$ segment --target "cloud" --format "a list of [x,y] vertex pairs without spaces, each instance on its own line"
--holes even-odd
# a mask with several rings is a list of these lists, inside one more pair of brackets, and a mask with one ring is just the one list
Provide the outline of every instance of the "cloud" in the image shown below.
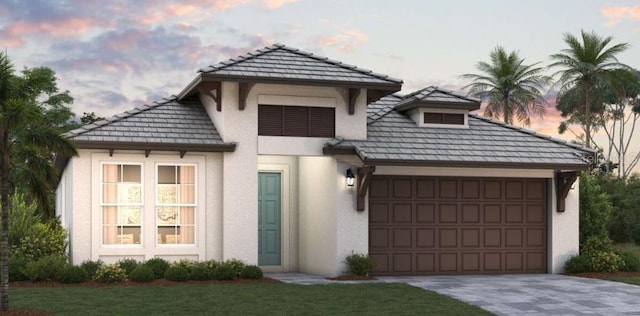
[[298,2],[300,0],[264,0],[264,2],[269,9],[276,9],[281,7],[287,4]]
[[601,8],[600,11],[601,15],[602,15],[608,19],[605,25],[610,26],[614,26],[622,21],[627,19],[634,20],[640,20],[640,5],[636,6],[617,6],[609,5]]
[[349,29],[351,30],[346,30],[339,34],[331,36],[322,36],[317,38],[316,42],[321,46],[326,47],[330,47],[342,52],[346,53],[351,52],[364,44],[369,39],[366,35],[360,31],[355,29]]

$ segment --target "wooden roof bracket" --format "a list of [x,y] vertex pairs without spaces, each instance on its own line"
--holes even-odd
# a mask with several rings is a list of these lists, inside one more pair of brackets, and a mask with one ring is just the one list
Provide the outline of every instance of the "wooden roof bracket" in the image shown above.
[[365,198],[369,188],[372,175],[375,171],[375,166],[364,166],[366,167],[361,167],[357,169],[357,211],[361,212],[365,210]]
[[110,148],[108,149],[109,153],[109,156],[112,157],[114,152],[114,148]]
[[254,85],[254,83],[239,82],[239,110],[244,110],[246,107],[246,103],[248,95],[250,91]]
[[187,151],[185,150],[180,150],[179,152],[181,160],[183,158]]
[[578,171],[566,172],[562,172],[558,171],[555,175],[556,181],[556,194],[557,208],[557,212],[564,212],[566,207],[565,206],[565,201],[571,188],[575,182],[578,177]]
[[348,91],[348,113],[352,116],[355,112],[355,104],[357,99],[361,92],[361,89],[357,88],[349,88]]
[[148,158],[151,151],[150,149],[146,149],[145,152],[145,158]]
[[217,81],[202,81],[198,86],[198,90],[200,94],[208,95],[211,96],[216,103],[216,110],[220,113],[222,108],[221,101],[222,99],[221,82]]

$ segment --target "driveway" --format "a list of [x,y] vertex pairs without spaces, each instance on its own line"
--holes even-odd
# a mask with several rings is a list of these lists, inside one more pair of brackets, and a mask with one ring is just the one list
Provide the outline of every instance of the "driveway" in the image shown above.
[[499,315],[640,315],[640,286],[609,281],[548,274],[538,274],[534,275],[461,276],[398,277],[379,277],[383,282],[401,282],[449,296],[480,307]]

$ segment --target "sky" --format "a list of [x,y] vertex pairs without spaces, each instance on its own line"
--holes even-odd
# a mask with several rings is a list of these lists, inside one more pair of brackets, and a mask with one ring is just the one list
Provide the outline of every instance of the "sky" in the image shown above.
[[[488,60],[489,52],[498,44],[509,51],[516,50],[529,63],[550,64],[549,56],[565,48],[563,33],[578,35],[581,30],[594,31],[603,36],[613,36],[613,43],[626,42],[632,47],[619,56],[619,61],[640,69],[640,1],[558,0],[517,1],[507,0],[462,1],[400,0],[69,0],[3,0],[0,4],[0,48],[7,51],[16,68],[46,66],[56,71],[61,90],[69,90],[75,101],[72,107],[75,113],[94,112],[101,116],[108,116],[176,94],[192,80],[199,69],[275,43],[280,43],[405,80],[401,94],[432,85],[458,92],[466,83],[459,75],[476,72],[475,63]],[[550,104],[545,119],[534,120],[529,129],[550,135],[570,139],[571,135],[557,136],[558,114]]]

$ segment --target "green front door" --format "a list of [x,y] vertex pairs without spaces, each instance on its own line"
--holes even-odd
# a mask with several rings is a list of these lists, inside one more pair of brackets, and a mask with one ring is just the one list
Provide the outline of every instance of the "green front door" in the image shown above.
[[273,173],[261,172],[258,176],[258,265],[263,266],[277,266],[281,265],[281,177],[280,173]]

